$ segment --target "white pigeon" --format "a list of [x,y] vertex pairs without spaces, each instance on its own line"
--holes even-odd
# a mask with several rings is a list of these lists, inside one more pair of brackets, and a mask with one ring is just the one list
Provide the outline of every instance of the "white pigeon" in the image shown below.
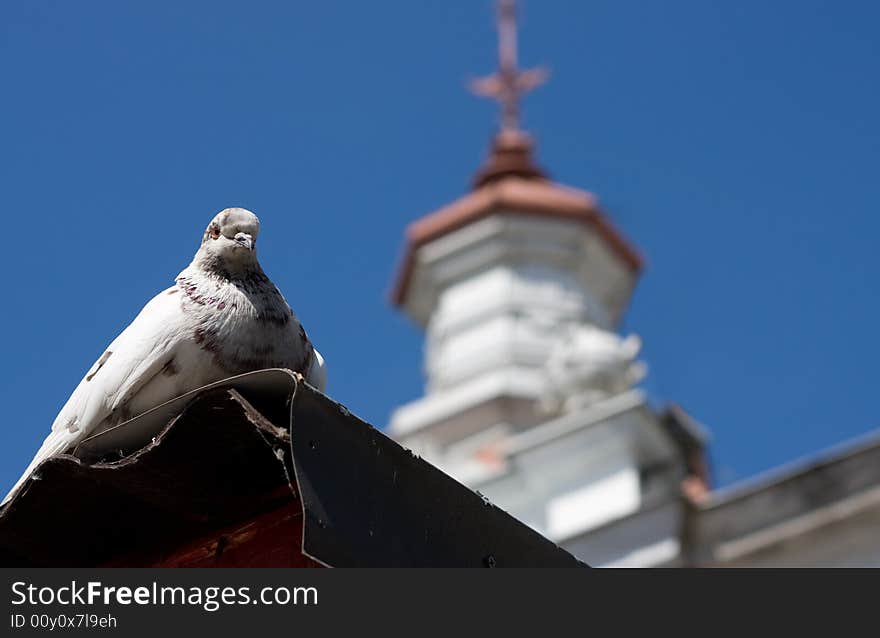
[[244,372],[267,368],[287,368],[302,373],[308,383],[324,392],[327,375],[323,359],[310,342],[305,331],[278,288],[265,275],[257,260],[255,247],[260,221],[252,212],[241,208],[228,208],[217,214],[208,226],[193,262],[177,276],[175,285],[155,296],[97,360],[70,396],[53,423],[52,430],[21,477],[2,502],[8,501],[42,460],[69,451],[88,436],[114,426],[182,394],[205,385]]

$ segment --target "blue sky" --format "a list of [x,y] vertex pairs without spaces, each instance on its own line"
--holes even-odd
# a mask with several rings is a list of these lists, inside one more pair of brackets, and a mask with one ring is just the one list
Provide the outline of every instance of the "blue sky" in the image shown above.
[[[58,2],[7,0],[0,5],[0,138],[8,296],[0,322],[5,339],[0,397],[4,408],[0,485],[11,484],[31,457],[69,393],[104,347],[189,262],[208,219],[225,206],[245,206],[262,216],[261,261],[293,306],[330,365],[329,393],[375,425],[385,425],[392,407],[421,395],[421,334],[386,300],[407,223],[463,194],[483,155],[497,115],[493,106],[466,93],[465,80],[493,70],[495,45],[491,2],[224,2]],[[880,354],[876,289],[880,142],[876,3],[576,0],[532,3],[522,6],[521,57],[525,65],[547,64],[553,78],[525,101],[525,124],[538,140],[540,161],[556,180],[595,192],[617,225],[644,254],[648,265],[622,329],[642,334],[650,375],[644,386],[656,401],[677,401],[711,430],[715,477],[722,485],[877,428],[875,367]]]

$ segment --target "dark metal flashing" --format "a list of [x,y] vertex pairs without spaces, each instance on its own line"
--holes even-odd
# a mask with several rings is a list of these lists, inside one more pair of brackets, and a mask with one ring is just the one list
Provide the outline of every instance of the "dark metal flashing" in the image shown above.
[[475,493],[310,388],[302,384],[297,392],[292,441],[296,476],[305,512],[305,552],[315,557],[332,556],[334,566],[574,566],[580,563],[571,555]]
[[0,565],[89,566],[119,562],[119,558],[131,554],[159,554],[206,532],[260,515],[283,503],[300,501],[304,518],[303,538],[289,538],[306,555],[328,566],[583,566],[573,556],[408,451],[287,371],[267,370],[236,377],[179,398],[84,442],[73,454],[48,459],[0,513]]

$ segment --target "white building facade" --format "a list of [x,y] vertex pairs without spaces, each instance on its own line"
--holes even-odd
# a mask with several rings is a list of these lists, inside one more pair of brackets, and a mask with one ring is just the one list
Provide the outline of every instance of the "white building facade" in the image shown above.
[[[682,480],[703,481],[702,430],[678,409],[657,413],[635,385],[646,372],[637,358],[641,341],[634,335],[620,337],[615,331],[635,285],[641,265],[639,256],[609,223],[590,194],[550,182],[532,162],[532,141],[521,131],[507,130],[500,132],[470,194],[413,224],[409,229],[407,251],[395,291],[395,302],[425,330],[426,395],[394,411],[389,430],[400,442],[591,564],[665,565],[679,562],[683,517]],[[603,534],[603,528],[627,520],[624,533]]]

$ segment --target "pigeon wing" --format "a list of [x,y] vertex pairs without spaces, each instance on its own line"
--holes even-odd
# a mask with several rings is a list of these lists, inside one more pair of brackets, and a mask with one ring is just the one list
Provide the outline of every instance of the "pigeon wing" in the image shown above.
[[102,422],[116,410],[123,406],[172,359],[183,334],[183,314],[179,300],[175,294],[177,288],[171,287],[153,298],[142,310],[128,327],[112,342],[79,383],[53,423],[52,430],[21,477],[2,502],[9,499],[43,460],[64,452],[84,439]]

